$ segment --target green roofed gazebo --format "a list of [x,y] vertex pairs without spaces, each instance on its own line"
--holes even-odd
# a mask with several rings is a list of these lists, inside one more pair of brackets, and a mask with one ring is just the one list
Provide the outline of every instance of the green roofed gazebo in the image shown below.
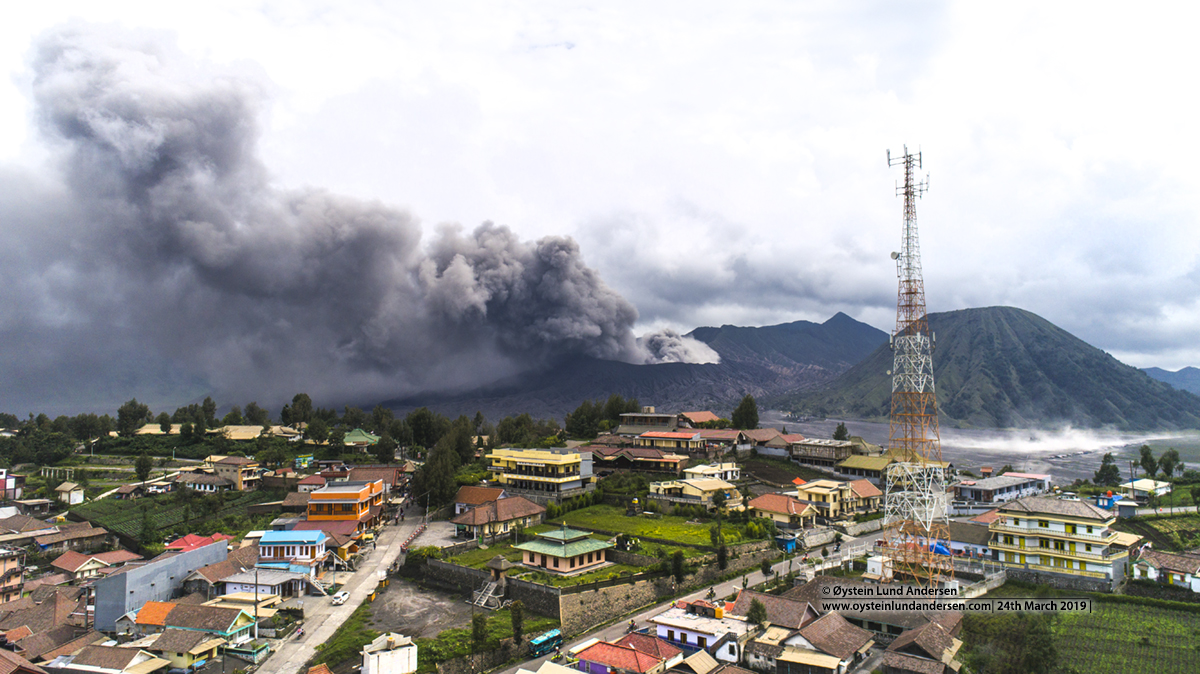
[[523,551],[523,563],[528,566],[551,573],[566,575],[578,573],[596,568],[606,563],[606,550],[614,547],[612,543],[591,538],[588,532],[565,528],[540,533],[538,539],[513,546],[516,549]]
[[359,446],[374,445],[379,441],[380,437],[367,432],[359,428],[357,428],[344,435],[344,444],[348,446]]

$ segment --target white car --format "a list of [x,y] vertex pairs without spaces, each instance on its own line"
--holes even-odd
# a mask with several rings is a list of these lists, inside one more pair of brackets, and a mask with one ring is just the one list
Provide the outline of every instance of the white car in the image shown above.
[[332,605],[341,605],[345,603],[350,596],[348,592],[343,590],[344,591],[340,591],[333,596]]

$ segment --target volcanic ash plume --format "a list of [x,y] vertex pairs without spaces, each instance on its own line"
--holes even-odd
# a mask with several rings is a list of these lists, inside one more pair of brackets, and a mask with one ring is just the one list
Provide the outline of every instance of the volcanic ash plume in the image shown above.
[[0,335],[6,339],[6,385],[30,384],[24,395],[43,395],[63,385],[62,360],[47,353],[69,353],[74,385],[106,378],[105,390],[118,397],[110,380],[134,376],[158,362],[206,383],[223,395],[282,399],[301,389],[317,395],[363,397],[483,383],[564,352],[632,362],[715,361],[709,347],[669,332],[638,343],[630,331],[638,312],[583,263],[577,243],[561,236],[526,243],[505,227],[486,223],[466,235],[458,226],[442,226],[428,247],[422,247],[420,224],[406,211],[314,190],[285,190],[274,185],[255,151],[265,88],[245,76],[192,64],[162,37],[73,25],[42,38],[32,58],[34,98],[41,130],[62,152],[61,186],[33,189],[5,180],[22,198],[0,194],[4,270],[0,272]]

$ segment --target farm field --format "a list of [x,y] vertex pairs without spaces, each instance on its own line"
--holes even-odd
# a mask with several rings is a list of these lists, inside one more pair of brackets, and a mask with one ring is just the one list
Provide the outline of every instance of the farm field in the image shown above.
[[1123,674],[1127,672],[1153,672],[1157,674],[1183,674],[1197,671],[1197,659],[1200,655],[1200,616],[1190,613],[1140,605],[1096,602],[1093,614],[1066,614],[1056,617],[1053,628],[1055,643],[1062,659],[1060,670],[1066,672],[1086,672],[1096,674]]
[[1200,547],[1200,515],[1189,514],[1156,516],[1119,520],[1114,527],[1119,530],[1138,534],[1150,541],[1155,549],[1170,551],[1192,550]]
[[[714,523],[704,522],[698,524],[681,517],[664,515],[659,518],[635,517],[626,516],[624,510],[610,505],[596,505],[567,513],[559,519],[566,521],[567,526],[577,526],[645,537],[657,538],[687,544],[707,546],[711,545],[709,529]],[[725,533],[727,543],[738,543],[738,532],[732,527],[727,527]],[[656,543],[645,541],[642,547],[653,549]]]
[[246,492],[223,492],[223,500],[220,495],[196,496],[187,501],[173,494],[146,497],[132,502],[112,499],[105,499],[77,506],[70,511],[73,518],[86,520],[113,533],[146,543],[154,543],[159,541],[141,541],[144,519],[157,536],[164,536],[181,529],[194,529],[198,534],[215,527],[224,533],[235,534],[244,532],[225,530],[247,520],[247,506],[278,500],[279,496],[271,491],[258,490]]
[[795,477],[808,481],[820,479],[828,479],[829,476],[814,470],[799,466],[789,461],[761,458],[757,458],[743,462],[743,477],[747,474],[770,483],[779,484],[790,484]]

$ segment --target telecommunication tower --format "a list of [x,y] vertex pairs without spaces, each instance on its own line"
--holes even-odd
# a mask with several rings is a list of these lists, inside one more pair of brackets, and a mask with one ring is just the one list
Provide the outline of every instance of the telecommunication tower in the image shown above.
[[886,556],[891,562],[891,573],[908,575],[924,587],[953,576],[953,563],[948,554],[948,517],[946,505],[946,476],[941,454],[937,406],[932,359],[934,340],[928,326],[917,224],[915,203],[928,189],[928,177],[918,183],[913,173],[922,168],[921,152],[910,154],[905,146],[903,156],[893,158],[888,151],[888,166],[903,166],[904,184],[896,188],[897,196],[904,196],[904,225],[901,250],[890,255],[896,262],[899,281],[896,328],[891,337],[891,346],[894,354],[888,452],[896,459],[885,471],[885,527],[895,527],[889,537]]

